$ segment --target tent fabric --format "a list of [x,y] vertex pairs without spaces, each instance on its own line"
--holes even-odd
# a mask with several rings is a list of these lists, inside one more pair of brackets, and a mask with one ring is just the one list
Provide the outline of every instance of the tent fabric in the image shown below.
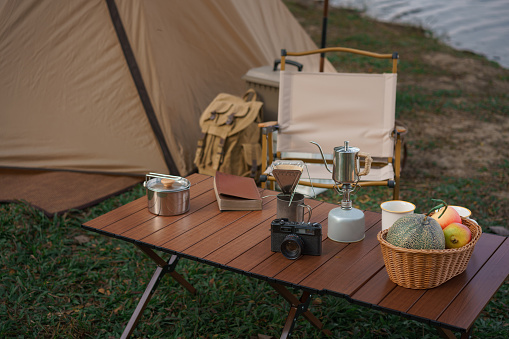
[[62,3],[57,1],[11,1],[2,3],[0,15],[0,74],[0,103],[2,114],[0,129],[0,166],[65,169],[106,172],[139,173],[148,168],[164,169],[164,163],[146,117],[140,114],[143,110],[127,66],[124,59],[104,1],[74,1]]
[[[62,3],[50,0],[0,0],[0,167],[37,168],[125,174],[144,174],[150,172],[169,173],[162,151],[148,120],[124,55],[110,16],[106,0],[76,0]],[[200,132],[198,120],[202,111],[219,92],[241,95],[246,86],[241,77],[251,68],[272,64],[283,48],[299,51],[313,49],[317,47],[281,1],[267,0],[254,1],[222,0],[167,1],[163,0],[140,1],[116,0],[116,5],[160,127],[179,173],[170,174],[188,175],[194,168],[193,159]],[[311,69],[318,69],[319,58],[307,57],[299,61]],[[332,72],[332,66],[327,63],[327,70]]]

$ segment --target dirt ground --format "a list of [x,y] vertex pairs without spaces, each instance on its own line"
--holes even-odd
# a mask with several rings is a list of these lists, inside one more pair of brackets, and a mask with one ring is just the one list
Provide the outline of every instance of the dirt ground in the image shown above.
[[[412,142],[414,146],[409,150],[410,154],[405,172],[426,175],[436,175],[467,178],[480,177],[489,177],[495,165],[503,163],[509,156],[509,120],[507,116],[489,108],[481,108],[476,112],[462,112],[455,107],[449,109],[445,106],[436,114],[418,112],[409,119],[402,117],[402,121],[407,124],[411,132],[407,137],[407,141]],[[433,91],[443,90],[448,91],[460,91],[462,95],[452,101],[458,105],[469,105],[470,98],[477,101],[485,95],[503,95],[509,93],[509,81],[500,80],[500,72],[505,72],[509,76],[509,71],[494,68],[477,60],[461,58],[441,53],[436,53],[423,56],[426,61],[438,68],[445,70],[448,75],[428,77],[421,77],[417,80],[410,77],[400,76],[400,85],[411,85],[415,84]],[[505,191],[500,194],[509,198],[509,192]],[[422,145],[422,140],[428,140],[426,145]],[[494,108],[498,103],[492,102]]]
[[416,112],[407,117],[403,111],[401,119],[410,129],[406,138],[408,153],[402,179],[412,185],[430,191],[429,185],[442,184],[441,178],[464,178],[475,186],[468,189],[470,203],[479,202],[475,209],[483,208],[486,212],[487,221],[492,224],[489,228],[493,233],[509,236],[509,146],[509,70],[499,68],[477,59],[461,57],[441,53],[423,55],[424,60],[440,70],[442,75],[411,77],[402,75],[398,80],[400,86],[417,85],[430,92],[443,91],[459,94],[451,99],[452,103],[438,105],[439,109]]

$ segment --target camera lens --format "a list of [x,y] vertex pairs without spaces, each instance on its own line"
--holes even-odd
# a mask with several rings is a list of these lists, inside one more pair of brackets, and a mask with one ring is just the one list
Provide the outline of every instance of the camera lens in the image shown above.
[[299,258],[301,256],[304,246],[302,239],[298,236],[294,234],[291,234],[286,236],[281,244],[281,252],[286,258],[294,260]]

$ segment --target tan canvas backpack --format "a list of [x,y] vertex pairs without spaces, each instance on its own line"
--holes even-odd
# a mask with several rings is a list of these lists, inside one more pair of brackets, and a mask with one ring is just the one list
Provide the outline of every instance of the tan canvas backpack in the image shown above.
[[261,163],[260,129],[257,124],[262,121],[262,102],[256,101],[256,92],[252,89],[248,89],[242,98],[231,94],[221,93],[212,101],[202,114],[199,121],[202,132],[198,145],[194,161],[200,173],[214,176],[217,171],[242,176],[248,176],[258,179]]

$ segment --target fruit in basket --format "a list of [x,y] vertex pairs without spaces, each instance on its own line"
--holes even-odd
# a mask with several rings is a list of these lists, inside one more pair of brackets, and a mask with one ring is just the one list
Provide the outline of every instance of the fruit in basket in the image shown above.
[[452,223],[443,229],[445,240],[445,247],[448,249],[459,248],[468,244],[471,240],[471,232],[469,228],[463,224],[459,223]]
[[388,230],[386,240],[392,245],[409,249],[445,249],[445,240],[444,233],[440,225],[435,219],[423,214],[410,214],[402,217],[395,222]]
[[438,221],[442,229],[453,223],[460,223],[462,222],[461,218],[459,214],[454,208],[450,207],[449,207],[444,202],[445,206],[441,207],[437,212],[432,215],[432,218]]

